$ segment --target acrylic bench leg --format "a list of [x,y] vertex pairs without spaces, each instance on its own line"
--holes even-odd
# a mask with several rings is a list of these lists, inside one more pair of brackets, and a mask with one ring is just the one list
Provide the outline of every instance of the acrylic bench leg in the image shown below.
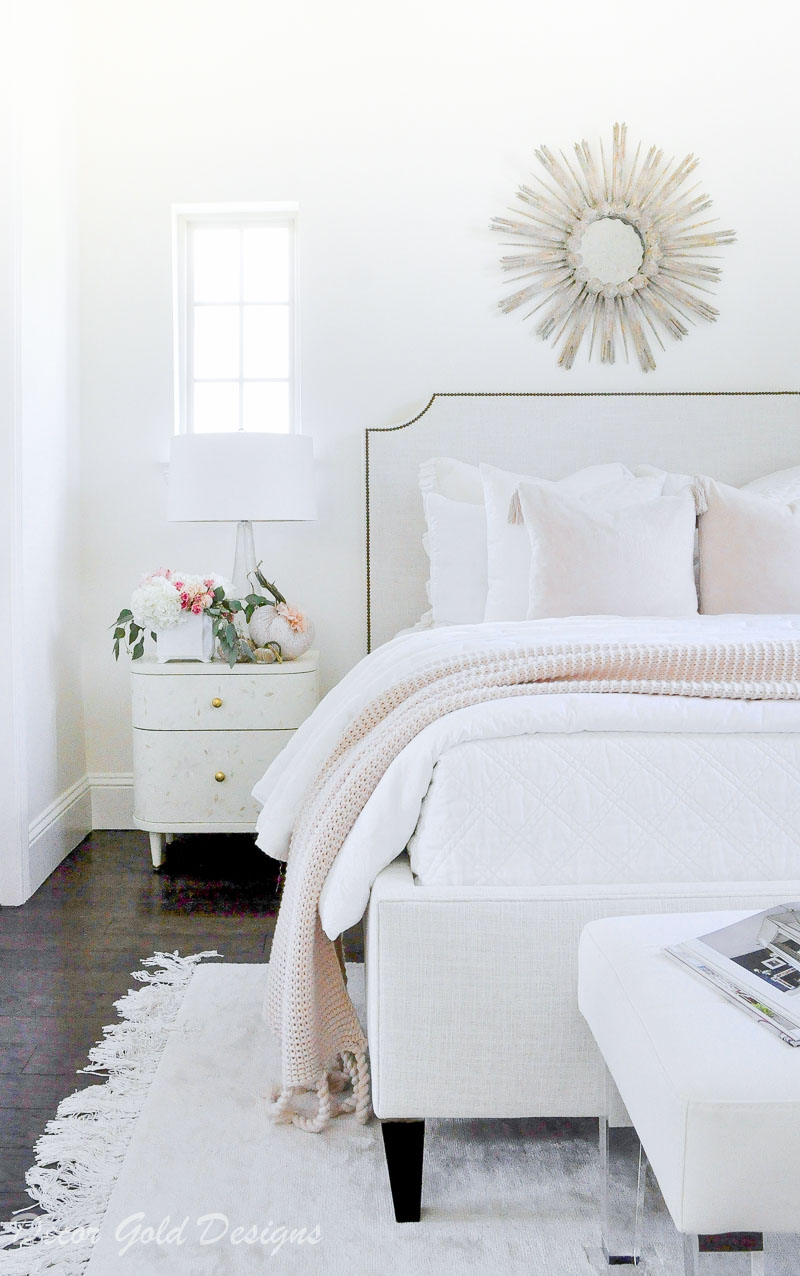
[[599,1121],[599,1144],[601,1179],[602,1223],[602,1250],[605,1261],[609,1266],[638,1266],[641,1261],[643,1222],[648,1162],[640,1142],[636,1175],[636,1195],[632,1220],[629,1215],[623,1224],[617,1216],[619,1212],[612,1204],[610,1161],[610,1130],[607,1118],[601,1117]]
[[420,1222],[425,1122],[420,1121],[383,1121],[381,1127],[396,1222]]

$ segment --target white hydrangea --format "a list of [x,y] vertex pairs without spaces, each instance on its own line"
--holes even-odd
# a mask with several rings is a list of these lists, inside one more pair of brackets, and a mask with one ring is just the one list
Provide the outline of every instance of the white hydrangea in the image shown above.
[[131,599],[131,609],[135,623],[145,629],[155,630],[172,628],[186,619],[186,613],[182,610],[180,596],[173,583],[162,575],[155,575],[145,580],[134,592]]

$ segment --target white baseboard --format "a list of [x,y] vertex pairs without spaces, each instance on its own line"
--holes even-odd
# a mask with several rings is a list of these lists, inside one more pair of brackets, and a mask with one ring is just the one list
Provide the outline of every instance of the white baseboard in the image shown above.
[[128,773],[86,774],[50,804],[29,826],[29,898],[74,848],[94,829],[133,829],[133,775]]
[[133,817],[134,804],[133,795],[133,773],[93,773],[86,778],[91,792],[91,823],[93,829],[136,829]]
[[79,844],[92,829],[92,800],[88,776],[84,776],[56,799],[29,826],[29,889],[31,896],[75,847]]

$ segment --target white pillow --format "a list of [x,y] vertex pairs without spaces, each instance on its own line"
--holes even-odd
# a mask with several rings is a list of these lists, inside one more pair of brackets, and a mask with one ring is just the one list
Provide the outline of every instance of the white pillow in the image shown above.
[[[644,464],[636,467],[633,472],[637,477],[659,477],[662,481],[661,495],[673,495],[688,488],[695,492],[700,481],[696,476],[680,473],[672,473],[651,465]],[[695,533],[694,548],[694,568],[696,589],[699,596],[699,551],[697,533]]]
[[483,621],[487,590],[486,553],[486,523],[484,506],[450,499],[430,491],[423,497],[427,526],[427,548],[430,560],[430,597],[434,625],[478,623]]
[[418,471],[420,492],[424,495],[429,492],[434,492],[453,500],[483,505],[483,487],[479,467],[453,458],[441,457],[433,457],[422,463]]
[[697,614],[697,597],[694,580],[693,559],[696,507],[693,493],[688,489],[671,496],[658,496],[613,510],[600,508],[597,503],[571,498],[553,484],[530,482],[519,485],[519,496],[531,552],[527,619],[581,615],[623,615],[668,616]]
[[779,471],[762,477],[745,484],[739,489],[743,492],[760,495],[764,497],[786,503],[800,500],[800,465]]
[[696,476],[687,474],[669,472],[657,467],[647,464],[643,464],[634,468],[633,473],[636,477],[656,477],[662,480],[661,495],[673,495],[688,487],[693,489],[696,481]]
[[748,613],[753,614],[800,614],[800,500],[787,504],[753,491],[751,485],[741,490],[706,479],[703,483],[707,506],[699,521],[700,577],[701,611],[710,614]]
[[[509,472],[485,464],[480,466],[486,507],[487,535],[488,588],[485,615],[486,621],[524,620],[527,614],[530,564],[530,548],[527,534],[522,526],[509,524],[508,517],[512,498],[520,483],[531,481],[549,482]],[[632,472],[620,462],[588,467],[549,485],[570,495],[580,497],[613,483],[634,481]]]
[[[467,503],[473,506],[471,528],[463,552],[458,553],[455,536],[444,531],[443,525],[447,515],[447,507],[437,507],[438,527],[435,546],[432,550],[430,528],[426,527],[422,543],[431,563],[425,589],[428,600],[432,605],[415,628],[429,628],[435,624],[456,623],[441,616],[465,612],[464,601],[482,595],[477,612],[470,602],[468,623],[482,622],[486,596],[486,538],[482,483],[479,468],[453,458],[433,456],[420,465],[418,479],[427,521],[426,500],[429,494],[445,498],[451,503]],[[434,564],[433,556],[442,552],[446,540],[447,569]],[[446,594],[442,593],[446,572],[451,572],[451,584]],[[437,580],[439,608],[433,606],[434,576]],[[480,541],[474,558],[469,556],[475,549],[475,537]],[[477,530],[476,519],[482,530]]]

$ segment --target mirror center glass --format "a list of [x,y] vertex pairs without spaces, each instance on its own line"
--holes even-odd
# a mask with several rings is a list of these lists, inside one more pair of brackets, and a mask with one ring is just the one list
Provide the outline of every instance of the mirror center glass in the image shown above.
[[617,217],[602,217],[591,223],[582,234],[581,251],[583,263],[588,269],[592,277],[599,279],[603,284],[621,284],[635,275],[641,267],[644,255],[643,242],[637,230],[629,223]]

